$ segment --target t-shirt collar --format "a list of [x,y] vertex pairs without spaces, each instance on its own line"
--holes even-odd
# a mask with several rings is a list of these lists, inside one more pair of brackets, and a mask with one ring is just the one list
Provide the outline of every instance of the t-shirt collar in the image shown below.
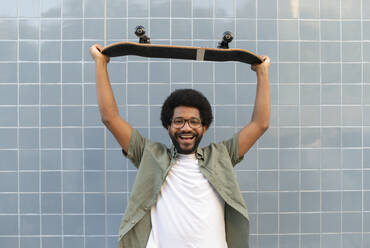
[[[196,151],[195,154],[196,157],[199,161],[199,159],[203,160],[203,149],[198,146]],[[178,152],[173,144],[172,146],[171,144],[170,152],[171,156],[171,159],[177,158],[176,157],[178,153]]]

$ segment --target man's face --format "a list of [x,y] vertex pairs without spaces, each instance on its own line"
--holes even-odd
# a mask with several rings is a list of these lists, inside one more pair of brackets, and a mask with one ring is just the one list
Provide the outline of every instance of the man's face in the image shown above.
[[[199,110],[196,108],[183,106],[179,106],[174,109],[174,113],[172,119],[171,125],[168,126],[169,134],[174,145],[178,152],[182,154],[190,154],[195,152],[207,128],[201,124],[199,127],[194,127],[197,120],[201,120]],[[182,118],[186,120],[183,126],[181,127],[178,125],[176,126],[173,121]]]

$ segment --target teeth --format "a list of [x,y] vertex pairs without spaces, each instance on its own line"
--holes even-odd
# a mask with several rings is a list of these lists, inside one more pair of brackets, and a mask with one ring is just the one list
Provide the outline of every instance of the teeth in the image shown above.
[[182,135],[179,137],[184,138],[193,138],[193,136],[188,136]]

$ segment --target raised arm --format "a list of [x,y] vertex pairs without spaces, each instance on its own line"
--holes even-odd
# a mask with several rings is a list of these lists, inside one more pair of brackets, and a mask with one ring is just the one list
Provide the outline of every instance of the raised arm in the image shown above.
[[110,131],[121,146],[123,150],[127,153],[128,148],[131,135],[132,129],[131,125],[120,117],[118,109],[110,83],[107,69],[107,65],[109,61],[109,57],[106,56],[101,53],[102,49],[103,48],[99,45],[96,44],[90,47],[90,53],[94,60],[96,64],[96,87],[97,99],[101,116],[101,119],[104,124]]
[[269,126],[270,114],[270,92],[268,71],[270,66],[270,60],[267,56],[263,56],[263,62],[259,64],[252,65],[251,69],[256,72],[257,80],[257,87],[254,108],[251,120],[239,133],[239,157],[242,157],[253,145],[263,133],[267,130]]

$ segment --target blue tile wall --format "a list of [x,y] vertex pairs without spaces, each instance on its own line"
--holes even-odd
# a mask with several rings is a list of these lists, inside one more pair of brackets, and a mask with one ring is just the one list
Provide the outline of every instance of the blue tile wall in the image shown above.
[[[101,122],[95,91],[95,67],[87,49],[94,43],[105,45],[119,41],[137,41],[134,31],[135,25],[144,25],[153,43],[216,47],[224,31],[229,30],[235,34],[231,47],[244,48],[270,57],[271,112],[270,128],[248,153],[236,169],[236,175],[250,213],[251,230],[250,245],[257,248],[314,247],[370,248],[370,0],[237,0],[233,1],[209,0],[169,0],[157,1],[135,0],[16,0],[3,2],[0,11],[0,139],[0,248],[45,248],[87,247],[112,248],[117,246],[118,230],[136,174],[134,166],[123,157],[119,145]],[[171,91],[186,87],[198,89],[209,99],[214,111],[215,120],[201,144],[218,141],[229,137],[249,121],[252,113],[256,87],[255,73],[242,63],[216,63],[132,57],[112,58],[108,69],[120,114],[148,138],[169,144],[170,140],[159,119],[161,104]]]

